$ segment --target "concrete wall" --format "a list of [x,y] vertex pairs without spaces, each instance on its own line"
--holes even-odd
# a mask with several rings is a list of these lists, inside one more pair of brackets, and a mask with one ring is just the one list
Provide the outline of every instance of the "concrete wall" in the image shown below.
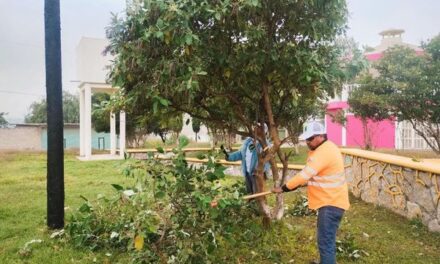
[[41,145],[41,127],[16,127],[14,128],[0,128],[0,149],[5,150],[42,150]]
[[76,50],[77,56],[77,77],[79,81],[83,82],[102,83],[106,83],[106,78],[108,71],[106,67],[111,64],[110,60],[113,58],[109,55],[105,56],[102,54],[105,48],[108,44],[108,40],[104,39],[89,38],[83,37],[80,41],[78,45]]
[[[374,148],[395,148],[395,143],[396,131],[395,122],[392,120],[386,120],[377,122],[369,120],[367,126],[368,126],[372,144]],[[351,147],[364,147],[365,145],[363,123],[362,125],[362,120],[349,113],[345,115],[346,121],[345,126],[346,130],[345,137],[345,145]],[[326,120],[326,126],[328,138],[336,144],[343,147],[343,138],[344,136],[342,132],[343,128],[340,124],[332,121],[332,116],[336,115],[338,111],[342,111],[348,107],[345,102],[333,102],[328,109],[327,107]]]
[[[71,148],[79,148],[80,141],[79,138],[79,128],[64,128],[64,148],[68,149]],[[99,149],[103,150],[105,149],[110,150],[110,133],[98,133],[92,129],[92,149]],[[41,132],[41,150],[47,150],[47,129],[43,128]],[[117,148],[119,143],[117,139]]]
[[[369,120],[367,125],[369,129],[370,134],[372,143],[374,148],[394,148],[395,140],[395,125],[394,121],[387,120],[376,122]],[[346,119],[347,139],[347,146],[358,147],[365,147],[364,136],[364,131],[362,121],[358,118],[353,115],[347,115]]]
[[325,117],[326,119],[326,129],[329,141],[330,140],[341,147],[342,144],[342,125],[336,122],[332,122],[332,116],[336,115],[339,110],[340,109],[336,110],[327,110],[327,113]]
[[[30,126],[19,126],[8,128],[0,128],[0,150],[33,150],[40,151],[47,150],[47,128],[44,126]],[[64,129],[65,149],[74,148],[79,148],[79,127],[65,127]],[[92,149],[110,149],[110,133],[98,133],[92,130]]]

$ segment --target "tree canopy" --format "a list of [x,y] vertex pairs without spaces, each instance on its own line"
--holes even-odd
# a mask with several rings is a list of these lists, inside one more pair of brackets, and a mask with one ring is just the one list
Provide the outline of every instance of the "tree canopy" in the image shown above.
[[8,122],[5,117],[8,113],[4,112],[0,112],[0,127],[8,124]]
[[362,121],[364,142],[366,149],[373,149],[372,133],[374,132],[368,124],[369,120],[376,121],[380,121],[391,118],[388,108],[388,103],[386,98],[382,93],[378,93],[378,82],[371,75],[367,74],[359,78],[359,82],[358,87],[353,90],[349,95],[348,102],[349,103],[351,112]]
[[201,126],[201,121],[199,119],[195,118],[193,119],[192,120],[192,129],[195,134],[195,139],[196,143],[198,139],[198,133],[200,132]]
[[[193,0],[155,1],[150,0],[134,7],[124,19],[115,18],[107,33],[110,40],[108,51],[116,56],[110,77],[116,86],[123,87],[125,110],[136,109],[144,114],[161,111],[184,112],[198,119],[209,127],[225,129],[246,136],[256,136],[264,148],[268,145],[260,124],[268,124],[273,147],[259,154],[259,163],[257,180],[260,192],[264,189],[262,166],[267,160],[275,166],[274,155],[281,154],[279,147],[291,138],[279,139],[277,127],[285,127],[294,132],[292,137],[301,131],[303,122],[315,112],[320,99],[324,99],[327,94],[334,95],[334,89],[340,85],[339,53],[335,43],[336,37],[344,32],[347,12],[345,1],[334,0],[322,1],[267,0],[219,1]],[[278,178],[278,172],[273,165],[273,173],[276,184],[280,184],[284,179]]]
[[352,94],[349,103],[355,113],[359,113],[369,111],[366,117],[376,119],[379,117],[395,117],[402,121],[407,121],[411,123],[417,134],[424,138],[427,143],[435,152],[440,153],[440,35],[422,45],[424,52],[423,54],[418,54],[410,48],[399,46],[391,48],[385,52],[383,58],[373,67],[379,72],[377,78],[367,77],[358,90]]
[[[63,123],[79,123],[79,104],[78,97],[66,91],[63,91]],[[25,117],[25,123],[47,123],[47,104],[46,99],[41,99],[43,100],[33,102],[30,107],[30,112]]]
[[[171,132],[179,134],[183,127],[183,118],[182,114],[175,111],[166,111],[163,109],[149,109],[145,102],[142,100],[136,101],[136,107],[130,108],[125,107],[125,111],[127,115],[126,122],[126,135],[128,140],[128,144],[134,147],[139,146],[147,134],[153,134],[159,136],[164,143],[167,135]],[[105,94],[94,94],[92,98],[93,109],[92,118],[92,122],[97,132],[110,132],[110,122],[109,118],[110,112],[116,113],[122,109],[119,105],[121,104],[121,93],[119,92],[112,96]],[[116,114],[116,132],[119,132],[119,115]]]

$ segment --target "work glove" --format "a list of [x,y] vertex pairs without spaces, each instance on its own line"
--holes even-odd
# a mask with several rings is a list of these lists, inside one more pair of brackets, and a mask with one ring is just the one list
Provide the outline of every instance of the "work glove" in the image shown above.
[[225,160],[228,160],[229,159],[229,155],[227,151],[225,149],[223,145],[221,145],[220,148],[224,154],[225,156]]

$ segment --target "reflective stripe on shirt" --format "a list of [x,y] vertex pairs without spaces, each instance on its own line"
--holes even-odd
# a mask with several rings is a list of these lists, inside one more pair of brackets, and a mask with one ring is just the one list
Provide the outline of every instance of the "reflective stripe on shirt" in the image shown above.
[[309,180],[315,176],[316,176],[317,172],[312,168],[308,166],[306,166],[299,172],[301,173],[299,173],[302,178],[306,180]]
[[317,171],[311,167],[309,166],[305,166],[303,170],[309,174],[313,175],[311,176],[317,175]]
[[312,177],[307,175],[304,171],[302,171],[299,173],[302,178],[306,180],[308,180],[312,178]]
[[341,181],[333,183],[322,183],[314,181],[308,181],[308,185],[323,188],[332,188],[339,187],[345,184],[346,183],[345,179],[342,181]]
[[335,180],[345,180],[345,174],[342,172],[337,174],[332,175],[316,176],[312,177],[311,180],[312,181],[318,181],[323,182]]

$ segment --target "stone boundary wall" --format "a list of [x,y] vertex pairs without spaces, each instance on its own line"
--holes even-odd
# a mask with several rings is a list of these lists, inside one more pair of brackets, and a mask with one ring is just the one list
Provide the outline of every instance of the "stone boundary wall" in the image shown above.
[[367,202],[385,207],[410,219],[419,218],[432,232],[440,232],[440,164],[436,164],[432,162],[414,159],[392,155],[360,150],[342,149],[344,157],[346,175],[350,190],[354,196],[358,197]]

